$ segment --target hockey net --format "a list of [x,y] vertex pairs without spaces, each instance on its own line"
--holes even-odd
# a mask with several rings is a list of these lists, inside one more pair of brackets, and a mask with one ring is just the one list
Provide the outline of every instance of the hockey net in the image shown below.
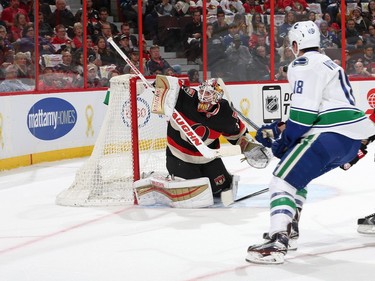
[[56,203],[60,205],[71,206],[103,206],[128,205],[136,203],[133,194],[133,182],[138,179],[144,174],[155,172],[166,173],[166,161],[165,157],[167,122],[166,118],[161,115],[152,114],[150,110],[153,96],[151,91],[146,91],[141,81],[135,75],[121,75],[110,79],[110,96],[108,108],[91,156],[76,173],[75,179],[71,186],[57,196]]

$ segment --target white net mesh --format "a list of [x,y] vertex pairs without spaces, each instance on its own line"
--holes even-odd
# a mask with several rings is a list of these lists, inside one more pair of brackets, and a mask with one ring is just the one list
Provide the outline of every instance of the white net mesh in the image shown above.
[[137,95],[138,142],[134,141],[132,134],[132,123],[130,105],[130,78],[134,78],[134,75],[122,75],[110,79],[110,100],[106,115],[92,154],[82,167],[77,171],[75,179],[71,186],[57,196],[56,203],[60,205],[73,206],[104,206],[134,204],[133,187],[135,164],[133,158],[134,147],[138,146],[139,152],[139,169],[141,173],[159,172],[166,173],[165,149],[166,145],[166,130],[167,126],[165,116],[151,114],[152,93],[145,91],[141,82],[137,81],[136,91]]

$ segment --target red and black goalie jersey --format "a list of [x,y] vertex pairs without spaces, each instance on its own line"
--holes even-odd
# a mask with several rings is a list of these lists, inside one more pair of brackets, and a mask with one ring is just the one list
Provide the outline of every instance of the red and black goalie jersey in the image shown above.
[[[213,149],[218,149],[220,146],[219,138],[222,134],[230,143],[235,144],[239,138],[247,132],[246,126],[242,122],[234,111],[230,107],[229,103],[223,99],[209,111],[199,112],[198,107],[199,101],[196,89],[182,87],[179,93],[179,96],[175,108],[201,138],[207,146]],[[206,158],[196,149],[179,129],[172,119],[168,124],[167,137],[168,146],[167,151],[167,155],[171,154],[180,159],[186,162],[200,164],[207,163],[213,160]]]

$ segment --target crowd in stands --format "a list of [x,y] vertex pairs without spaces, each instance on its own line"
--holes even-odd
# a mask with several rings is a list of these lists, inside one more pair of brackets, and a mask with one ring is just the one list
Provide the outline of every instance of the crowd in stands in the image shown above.
[[[294,58],[288,45],[287,32],[296,21],[306,19],[314,21],[321,30],[321,50],[341,65],[344,59],[348,74],[353,78],[375,77],[375,60],[374,56],[375,36],[375,0],[346,0],[347,8],[343,14],[339,0],[274,0],[275,26],[272,36],[270,24],[271,0],[207,0],[207,5],[204,10],[202,0],[145,0],[142,8],[143,30],[143,50],[139,50],[138,31],[138,2],[134,0],[118,0],[120,24],[110,21],[111,10],[109,1],[87,0],[87,37],[83,39],[84,29],[82,8],[74,12],[68,6],[66,0],[10,0],[0,2],[0,92],[10,91],[43,90],[90,87],[107,87],[111,77],[133,71],[107,41],[112,36],[123,51],[137,67],[142,67],[144,75],[167,74],[181,74],[181,67],[171,64],[160,55],[160,46],[174,49],[187,59],[187,64],[192,65],[192,69],[187,73],[195,83],[199,81],[199,69],[203,62],[202,50],[203,34],[202,12],[206,12],[207,26],[207,68],[212,77],[222,77],[228,81],[286,80],[286,67]],[[346,43],[341,42],[342,22],[344,15]],[[39,3],[38,18],[34,16],[35,3]],[[345,45],[346,56],[341,58],[341,49]],[[270,61],[272,48],[275,50],[274,61]],[[38,32],[36,36],[34,23],[37,18]],[[38,46],[39,58],[35,57],[36,43]],[[270,78],[272,62],[275,76]],[[147,40],[152,40],[153,44],[147,47]],[[87,48],[87,58],[84,58],[84,48]],[[142,51],[143,62],[138,60]],[[38,79],[35,78],[37,68],[39,75]],[[269,45],[274,41],[274,49]]]

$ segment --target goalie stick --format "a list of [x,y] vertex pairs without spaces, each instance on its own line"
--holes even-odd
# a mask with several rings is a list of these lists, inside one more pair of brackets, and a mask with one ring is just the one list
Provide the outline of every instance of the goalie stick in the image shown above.
[[232,110],[236,112],[243,120],[256,130],[260,129],[259,128],[259,126],[254,122],[244,115],[243,114],[242,112],[235,108],[231,99],[230,95],[222,78],[219,78],[218,81],[219,85],[220,85],[224,92],[224,94],[229,103]]
[[257,196],[266,192],[268,192],[269,188],[265,188],[256,192],[254,192],[240,198],[236,199],[233,198],[233,193],[228,191],[229,192],[222,192],[221,197],[222,202],[225,207],[226,207],[234,203],[242,201],[253,197]]
[[[179,128],[185,135],[189,140],[205,158],[211,159],[224,156],[219,152],[221,151],[209,148],[203,141],[190,126],[177,110],[174,109],[171,117]],[[137,76],[141,79],[144,84],[146,88],[155,89],[147,80],[134,64],[132,62],[124,53],[113,40],[111,37],[107,40],[126,62],[131,68]]]

